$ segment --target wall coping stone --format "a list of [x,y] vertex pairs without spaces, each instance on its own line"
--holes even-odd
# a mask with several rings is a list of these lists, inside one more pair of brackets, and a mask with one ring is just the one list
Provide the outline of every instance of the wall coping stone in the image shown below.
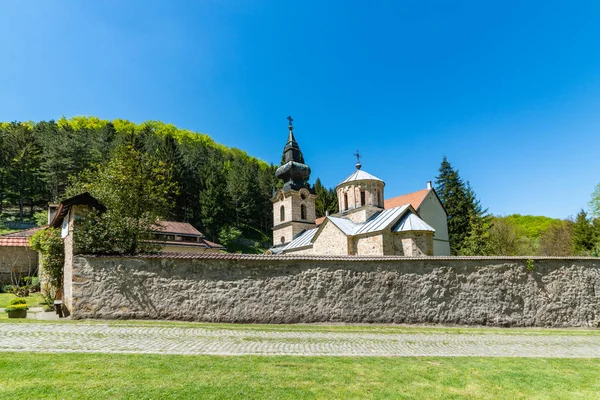
[[600,262],[600,258],[596,257],[565,257],[543,256],[434,256],[421,256],[417,257],[395,256],[371,256],[349,255],[263,255],[231,253],[174,253],[162,252],[164,253],[141,254],[131,255],[117,254],[95,255],[78,255],[85,258],[116,258],[137,259],[141,258],[146,259],[211,259],[234,260],[252,260],[263,261],[286,260],[301,260],[362,262],[367,261],[446,261],[469,260],[475,261],[482,260],[515,261],[520,261],[524,262],[528,260],[538,261],[545,260],[555,260],[574,261],[583,260]]

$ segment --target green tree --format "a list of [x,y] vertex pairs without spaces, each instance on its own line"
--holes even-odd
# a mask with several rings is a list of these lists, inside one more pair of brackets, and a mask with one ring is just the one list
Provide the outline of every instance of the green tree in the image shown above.
[[339,209],[338,199],[334,189],[328,189],[323,186],[319,178],[317,178],[313,187],[313,189],[317,197],[315,201],[316,215],[317,218],[325,216],[328,212],[331,214],[337,213]]
[[92,214],[83,230],[83,235],[77,239],[82,251],[103,252],[113,252],[131,254],[138,252],[151,251],[156,248],[150,241],[152,237],[152,228],[159,220],[168,216],[173,205],[172,196],[177,189],[176,184],[170,180],[171,174],[167,165],[152,154],[146,153],[132,145],[123,145],[117,149],[113,158],[105,165],[101,165],[95,170],[89,170],[83,173],[70,189],[70,195],[87,191],[107,207],[107,211],[103,215]]
[[13,204],[18,204],[19,210],[19,218],[23,221],[24,213],[24,209],[27,205],[31,207],[30,214],[33,214],[33,209],[36,204],[44,204],[44,194],[43,185],[40,180],[39,168],[41,149],[33,131],[30,126],[18,123],[12,123],[6,128],[5,137],[5,148],[9,157],[8,164],[8,185],[9,189],[8,193]]
[[226,222],[227,202],[225,187],[222,183],[225,181],[225,174],[223,162],[217,155],[213,155],[204,166],[202,175],[203,181],[203,189],[200,194],[200,211],[204,229],[204,233],[214,241],[218,238]]
[[491,226],[489,232],[490,255],[511,256],[529,256],[535,254],[531,238],[527,237],[524,229],[520,226],[512,222],[512,219],[505,217],[495,217],[491,222]]
[[600,183],[598,183],[595,188],[594,192],[592,193],[592,197],[589,203],[589,207],[590,213],[593,217],[600,218]]
[[538,250],[538,255],[545,256],[567,257],[572,255],[572,248],[573,222],[566,220],[552,225],[541,235]]
[[475,194],[469,183],[465,184],[459,174],[458,170],[454,169],[445,156],[442,161],[436,181],[436,191],[447,213],[450,248],[453,255],[463,254],[475,255],[485,255],[490,249],[485,243],[487,239],[487,229],[489,225],[489,218],[477,199]]
[[596,245],[597,239],[595,227],[592,225],[592,221],[587,217],[587,213],[582,209],[577,215],[573,227],[573,231],[571,241],[574,255],[589,255]]

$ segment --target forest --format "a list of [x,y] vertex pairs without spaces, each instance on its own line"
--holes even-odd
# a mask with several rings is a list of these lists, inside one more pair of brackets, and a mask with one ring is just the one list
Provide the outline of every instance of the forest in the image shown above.
[[[274,173],[277,166],[270,165],[240,150],[220,145],[207,135],[178,128],[174,125],[156,121],[147,121],[139,124],[120,119],[109,121],[93,117],[75,117],[56,121],[0,123],[0,234],[9,230],[45,224],[47,205],[87,190],[113,208],[113,226],[124,216],[132,217],[135,210],[146,210],[147,226],[156,218],[190,222],[211,240],[222,242],[230,251],[261,252],[270,246],[272,222],[271,196],[281,185]],[[434,186],[447,212],[452,255],[546,255],[551,256],[600,255],[600,184],[590,199],[590,216],[583,210],[573,218],[562,220],[539,216],[493,216],[482,206],[468,181],[464,181],[457,170],[444,157]],[[318,196],[316,205],[317,217],[337,212],[338,203],[334,189],[325,187],[317,177],[312,188]],[[141,213],[134,218],[142,220]]]
[[142,154],[152,157],[157,166],[168,172],[168,178],[173,184],[169,194],[170,204],[166,205],[162,218],[189,222],[215,242],[221,233],[234,228],[265,243],[270,237],[272,207],[270,197],[279,184],[274,174],[276,168],[237,149],[226,147],[215,142],[207,135],[177,128],[173,125],[152,121],[136,124],[126,120],[107,121],[92,117],[75,117],[70,119],[62,118],[56,121],[0,123],[0,226],[18,226],[15,222],[43,222],[47,203],[57,202],[81,188],[82,177],[93,177],[103,167],[119,156],[119,150],[129,145]]

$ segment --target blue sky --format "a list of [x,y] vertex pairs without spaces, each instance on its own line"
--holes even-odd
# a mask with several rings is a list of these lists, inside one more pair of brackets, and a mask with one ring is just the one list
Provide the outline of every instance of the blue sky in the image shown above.
[[72,2],[42,0],[30,2],[4,2],[0,7],[0,120],[43,120],[90,114],[106,119],[159,120],[211,135],[218,142],[241,149],[268,162],[278,163],[287,137],[287,115],[294,116],[296,137],[313,172],[312,180],[319,176],[326,186],[334,186],[353,172],[357,147],[363,155],[363,169],[386,181],[386,198],[418,190],[434,179],[444,154],[472,185],[481,201],[494,214],[520,213],[565,218],[586,206],[594,187],[600,180],[600,3],[596,1],[533,2],[431,1],[252,1],[214,0],[166,2],[144,1]]

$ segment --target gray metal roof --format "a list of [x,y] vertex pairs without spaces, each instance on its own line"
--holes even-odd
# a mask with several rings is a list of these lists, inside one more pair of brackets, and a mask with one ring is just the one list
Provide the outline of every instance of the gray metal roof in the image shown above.
[[[417,231],[429,231],[436,232],[433,228],[411,211],[411,205],[404,205],[402,206],[384,210],[374,215],[364,223],[356,223],[347,218],[327,216],[325,221],[329,221],[339,228],[346,236],[354,236],[358,235],[378,232],[388,228],[393,224],[392,232]],[[312,245],[313,238],[320,228],[316,228],[302,232],[281,250],[282,252]]]
[[358,170],[352,174],[339,184],[338,186],[349,182],[355,181],[370,180],[374,180],[383,182],[382,180],[366,172],[361,170]]
[[410,212],[404,215],[400,220],[396,226],[391,230],[394,232],[421,231],[428,231],[435,232],[435,229],[429,225],[414,213]]
[[307,230],[301,233],[283,248],[282,251],[284,252],[288,250],[308,246],[313,244],[311,242],[318,229],[317,227],[313,229]]
[[404,205],[402,206],[384,210],[374,215],[364,223],[359,225],[359,227],[354,234],[356,235],[375,232],[380,231],[386,228],[391,224],[395,222],[411,205]]
[[329,216],[325,219],[329,219],[333,223],[348,236],[353,236],[358,228],[360,228],[360,224],[357,224],[346,218],[342,218]]

